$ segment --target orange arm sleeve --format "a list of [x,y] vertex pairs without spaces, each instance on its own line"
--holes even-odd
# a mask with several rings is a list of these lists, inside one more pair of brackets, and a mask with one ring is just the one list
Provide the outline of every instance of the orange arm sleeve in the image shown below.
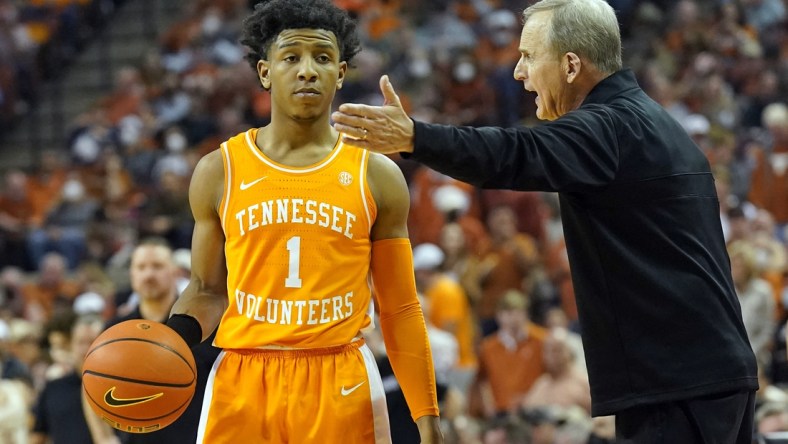
[[396,377],[399,382],[414,420],[427,415],[438,416],[435,376],[430,346],[423,314],[417,297],[413,267],[412,251],[409,240],[405,238],[378,240],[372,243],[371,271],[374,287],[375,299],[379,308],[381,328],[388,356]]

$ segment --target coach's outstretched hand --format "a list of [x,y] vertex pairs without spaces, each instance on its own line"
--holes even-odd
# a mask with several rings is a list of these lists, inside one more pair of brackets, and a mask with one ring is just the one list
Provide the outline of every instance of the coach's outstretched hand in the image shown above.
[[332,115],[335,129],[345,134],[344,142],[373,151],[385,154],[413,151],[414,124],[405,111],[387,75],[383,75],[380,80],[380,87],[385,100],[383,106],[375,106],[360,104],[342,104]]

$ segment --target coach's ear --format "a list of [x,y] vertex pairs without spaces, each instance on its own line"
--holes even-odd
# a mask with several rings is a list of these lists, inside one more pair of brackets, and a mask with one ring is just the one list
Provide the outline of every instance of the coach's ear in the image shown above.
[[260,82],[262,86],[266,91],[270,90],[271,84],[269,75],[270,71],[267,61],[262,59],[258,61],[257,66],[258,75]]

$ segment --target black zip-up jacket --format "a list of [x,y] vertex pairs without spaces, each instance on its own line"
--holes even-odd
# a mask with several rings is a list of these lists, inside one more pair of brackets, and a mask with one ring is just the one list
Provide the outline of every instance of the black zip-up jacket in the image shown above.
[[551,122],[532,128],[484,128],[456,127],[415,122],[415,150],[410,157],[438,171],[480,187],[558,192],[593,400],[593,416],[606,415],[634,406],[688,398],[714,393],[757,389],[756,364],[742,321],[741,311],[730,275],[730,266],[722,233],[718,201],[708,161],[679,124],[641,90],[631,70],[621,70],[596,85],[579,108]]

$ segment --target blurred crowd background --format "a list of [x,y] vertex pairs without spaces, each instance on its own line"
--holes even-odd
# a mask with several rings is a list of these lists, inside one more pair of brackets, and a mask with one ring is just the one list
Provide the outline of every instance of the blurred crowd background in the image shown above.
[[[30,166],[0,169],[0,442],[27,442],[42,387],[75,366],[68,339],[75,315],[96,314],[105,320],[132,311],[141,298],[128,276],[131,253],[142,238],[164,238],[173,251],[171,278],[161,285],[176,285],[188,275],[192,221],[186,193],[196,161],[235,133],[269,122],[270,99],[243,58],[245,51],[237,42],[242,20],[256,1],[226,0],[191,0],[180,18],[138,62],[118,70],[112,89],[69,124],[69,137],[57,145],[13,147],[35,153]],[[412,203],[409,223],[417,282],[428,318],[438,374],[447,443],[613,443],[612,418],[590,418],[590,398],[556,196],[547,193],[480,190],[396,157],[410,185]],[[720,214],[746,328],[758,359],[761,379],[756,419],[760,440],[788,431],[788,363],[784,330],[788,316],[788,18],[786,0],[610,0],[621,22],[625,64],[634,71],[642,87],[684,125],[713,166],[720,200]],[[525,0],[334,0],[358,18],[364,46],[335,102],[382,103],[377,79],[388,73],[411,115],[419,120],[464,125],[535,125],[533,95],[512,79]],[[35,103],[38,88],[86,46],[100,26],[111,26],[112,0],[0,0],[0,131],[16,126]],[[398,409],[396,380],[388,387],[392,412]]]

